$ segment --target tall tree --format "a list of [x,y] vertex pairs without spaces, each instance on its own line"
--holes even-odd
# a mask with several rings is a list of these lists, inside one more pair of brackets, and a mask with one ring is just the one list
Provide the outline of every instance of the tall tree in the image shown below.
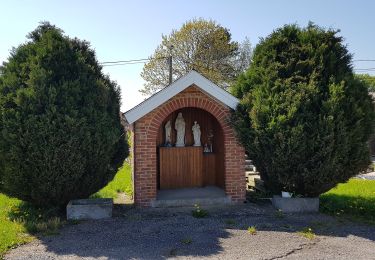
[[234,124],[240,140],[259,171],[266,186],[276,194],[283,190],[307,196],[316,196],[330,189],[340,182],[345,182],[351,177],[366,169],[369,162],[369,151],[367,142],[373,130],[375,116],[372,101],[368,93],[368,86],[354,76],[351,61],[351,56],[337,31],[324,29],[312,24],[303,29],[295,25],[288,25],[278,29],[259,43],[255,49],[252,63],[250,69],[240,77],[232,91],[241,101],[233,117]]
[[63,205],[72,199],[85,198],[107,184],[113,177],[128,153],[124,130],[120,123],[120,91],[119,86],[102,73],[94,52],[87,42],[65,36],[61,30],[47,23],[43,23],[36,30],[29,34],[29,40],[13,50],[8,60],[3,67],[3,73],[0,77],[0,179],[2,192],[39,205]]
[[236,65],[242,62],[246,63],[247,57],[239,57],[239,55],[246,56],[249,52],[239,52],[239,44],[231,39],[231,35],[228,29],[221,26],[212,20],[208,21],[203,19],[195,19],[185,22],[179,30],[173,30],[170,35],[163,35],[161,44],[156,49],[149,62],[145,64],[141,76],[146,82],[143,89],[139,91],[146,96],[154,93],[168,85],[169,81],[169,70],[168,57],[172,55],[173,80],[177,79],[193,69],[199,72],[220,86],[225,87],[232,83],[244,66]]
[[244,41],[239,44],[238,54],[235,58],[233,62],[233,65],[235,69],[237,76],[238,76],[244,72],[250,67],[252,58],[253,51],[251,43],[248,37],[245,37]]

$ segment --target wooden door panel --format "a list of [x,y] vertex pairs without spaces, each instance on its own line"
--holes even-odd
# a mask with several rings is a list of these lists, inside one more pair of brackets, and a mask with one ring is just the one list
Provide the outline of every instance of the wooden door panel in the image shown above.
[[202,173],[203,167],[203,147],[159,147],[160,169],[160,189],[171,189],[175,188],[196,187],[201,187],[203,184],[203,177]]
[[216,185],[216,165],[215,154],[211,153],[205,153],[203,157],[204,162],[203,171],[203,185],[205,186],[212,185]]

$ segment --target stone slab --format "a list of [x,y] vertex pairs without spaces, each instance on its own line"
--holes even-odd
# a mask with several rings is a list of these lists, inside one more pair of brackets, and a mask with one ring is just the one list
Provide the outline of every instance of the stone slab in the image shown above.
[[112,217],[113,199],[81,199],[79,200],[73,200],[68,203],[67,208],[67,219],[70,220],[95,219],[99,219],[110,218]]
[[179,189],[161,190],[158,192],[156,200],[152,201],[151,206],[154,207],[192,207],[196,204],[203,206],[207,206],[226,205],[233,204],[230,196],[226,195],[223,189],[215,186],[208,186],[201,188],[187,188]]
[[274,196],[272,199],[272,205],[277,209],[281,210],[286,213],[298,213],[315,212],[319,212],[319,198],[283,198],[280,196]]
[[218,187],[214,186],[207,186],[205,187],[181,188],[179,189],[171,189],[159,190],[157,194],[157,200],[165,200],[186,199],[209,198],[211,198],[226,197],[225,192],[224,190]]
[[208,206],[220,206],[231,205],[235,204],[232,201],[230,196],[224,196],[226,197],[212,198],[203,198],[179,199],[157,200],[155,200],[151,202],[151,206],[155,208],[160,208],[179,207],[194,207],[194,205],[197,205],[205,207]]

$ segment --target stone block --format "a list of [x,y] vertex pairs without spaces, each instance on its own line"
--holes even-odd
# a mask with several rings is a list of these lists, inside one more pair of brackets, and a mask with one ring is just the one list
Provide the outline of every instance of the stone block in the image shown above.
[[67,219],[70,220],[93,219],[97,219],[110,218],[112,217],[113,199],[81,199],[79,200],[73,200],[68,203],[67,208]]
[[314,198],[283,198],[280,196],[274,196],[272,199],[272,205],[277,209],[281,210],[286,213],[296,213],[315,212],[319,212],[319,199],[318,197]]

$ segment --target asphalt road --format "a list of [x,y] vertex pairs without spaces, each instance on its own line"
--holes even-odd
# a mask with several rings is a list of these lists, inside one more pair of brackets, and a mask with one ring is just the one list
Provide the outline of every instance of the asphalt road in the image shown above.
[[[167,258],[190,259],[327,259],[375,259],[375,226],[369,226],[348,222],[344,222],[322,214],[288,215],[281,215],[276,213],[269,204],[257,205],[249,203],[239,206],[223,209],[210,209],[209,217],[201,219],[192,218],[190,210],[177,209],[145,210],[134,209],[117,211],[117,216],[108,220],[88,221],[75,225],[68,225],[64,227],[59,235],[44,237],[10,251],[4,258],[9,259],[163,259]],[[298,232],[309,226],[317,236],[312,239],[305,238]],[[256,234],[252,235],[246,230],[250,226],[256,226]]]

